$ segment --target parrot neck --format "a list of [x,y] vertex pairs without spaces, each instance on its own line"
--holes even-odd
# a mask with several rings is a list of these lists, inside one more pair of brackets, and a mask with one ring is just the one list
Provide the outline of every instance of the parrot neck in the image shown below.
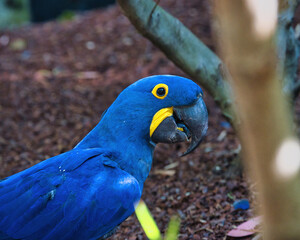
[[[115,152],[117,157],[111,160],[117,162],[121,169],[122,169],[134,176],[139,182],[142,190],[144,182],[149,174],[151,168],[153,153],[156,144],[151,143],[149,133],[149,127],[151,122],[152,116],[143,116],[143,121],[140,122],[141,116],[136,116],[126,114],[122,108],[117,109],[110,108],[98,124],[75,148],[99,148],[106,149],[110,152]],[[134,113],[138,115],[138,111]],[[127,115],[126,119],[123,118]]]

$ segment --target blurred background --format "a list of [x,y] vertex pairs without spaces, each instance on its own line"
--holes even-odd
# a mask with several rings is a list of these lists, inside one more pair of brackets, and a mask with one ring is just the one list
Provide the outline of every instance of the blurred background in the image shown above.
[[115,0],[53,0],[49,1],[45,0],[2,0],[0,3],[0,28],[4,28],[15,27],[24,24],[32,22],[32,23],[43,22],[55,19],[63,19],[70,18],[76,13],[85,12],[83,11],[105,7],[115,3]]

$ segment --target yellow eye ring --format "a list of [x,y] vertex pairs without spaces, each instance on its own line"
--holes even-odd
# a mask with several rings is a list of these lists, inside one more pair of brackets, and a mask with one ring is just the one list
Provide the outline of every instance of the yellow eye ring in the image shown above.
[[168,94],[168,86],[165,84],[160,83],[162,84],[158,84],[153,88],[152,93],[156,98],[160,99],[164,99]]

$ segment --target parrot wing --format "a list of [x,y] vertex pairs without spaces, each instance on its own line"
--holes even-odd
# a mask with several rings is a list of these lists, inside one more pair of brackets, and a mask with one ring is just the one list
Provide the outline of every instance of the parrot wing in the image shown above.
[[138,181],[130,174],[120,169],[116,162],[110,160],[110,154],[102,149],[75,149],[44,161],[24,171],[14,175],[0,182],[0,240],[21,239],[27,240],[66,239],[97,239],[111,231],[133,213],[135,203],[139,200],[141,193]]

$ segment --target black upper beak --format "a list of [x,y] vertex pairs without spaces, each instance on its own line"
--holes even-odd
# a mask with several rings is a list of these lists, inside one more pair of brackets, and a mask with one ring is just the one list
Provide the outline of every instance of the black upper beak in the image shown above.
[[194,150],[200,143],[202,139],[205,135],[207,130],[208,124],[208,115],[207,111],[206,106],[201,96],[193,105],[173,108],[174,113],[173,116],[165,118],[156,129],[153,134],[151,138],[153,142],[158,143],[158,142],[169,143],[183,142],[191,139],[191,143],[186,151],[182,156],[186,155]]

